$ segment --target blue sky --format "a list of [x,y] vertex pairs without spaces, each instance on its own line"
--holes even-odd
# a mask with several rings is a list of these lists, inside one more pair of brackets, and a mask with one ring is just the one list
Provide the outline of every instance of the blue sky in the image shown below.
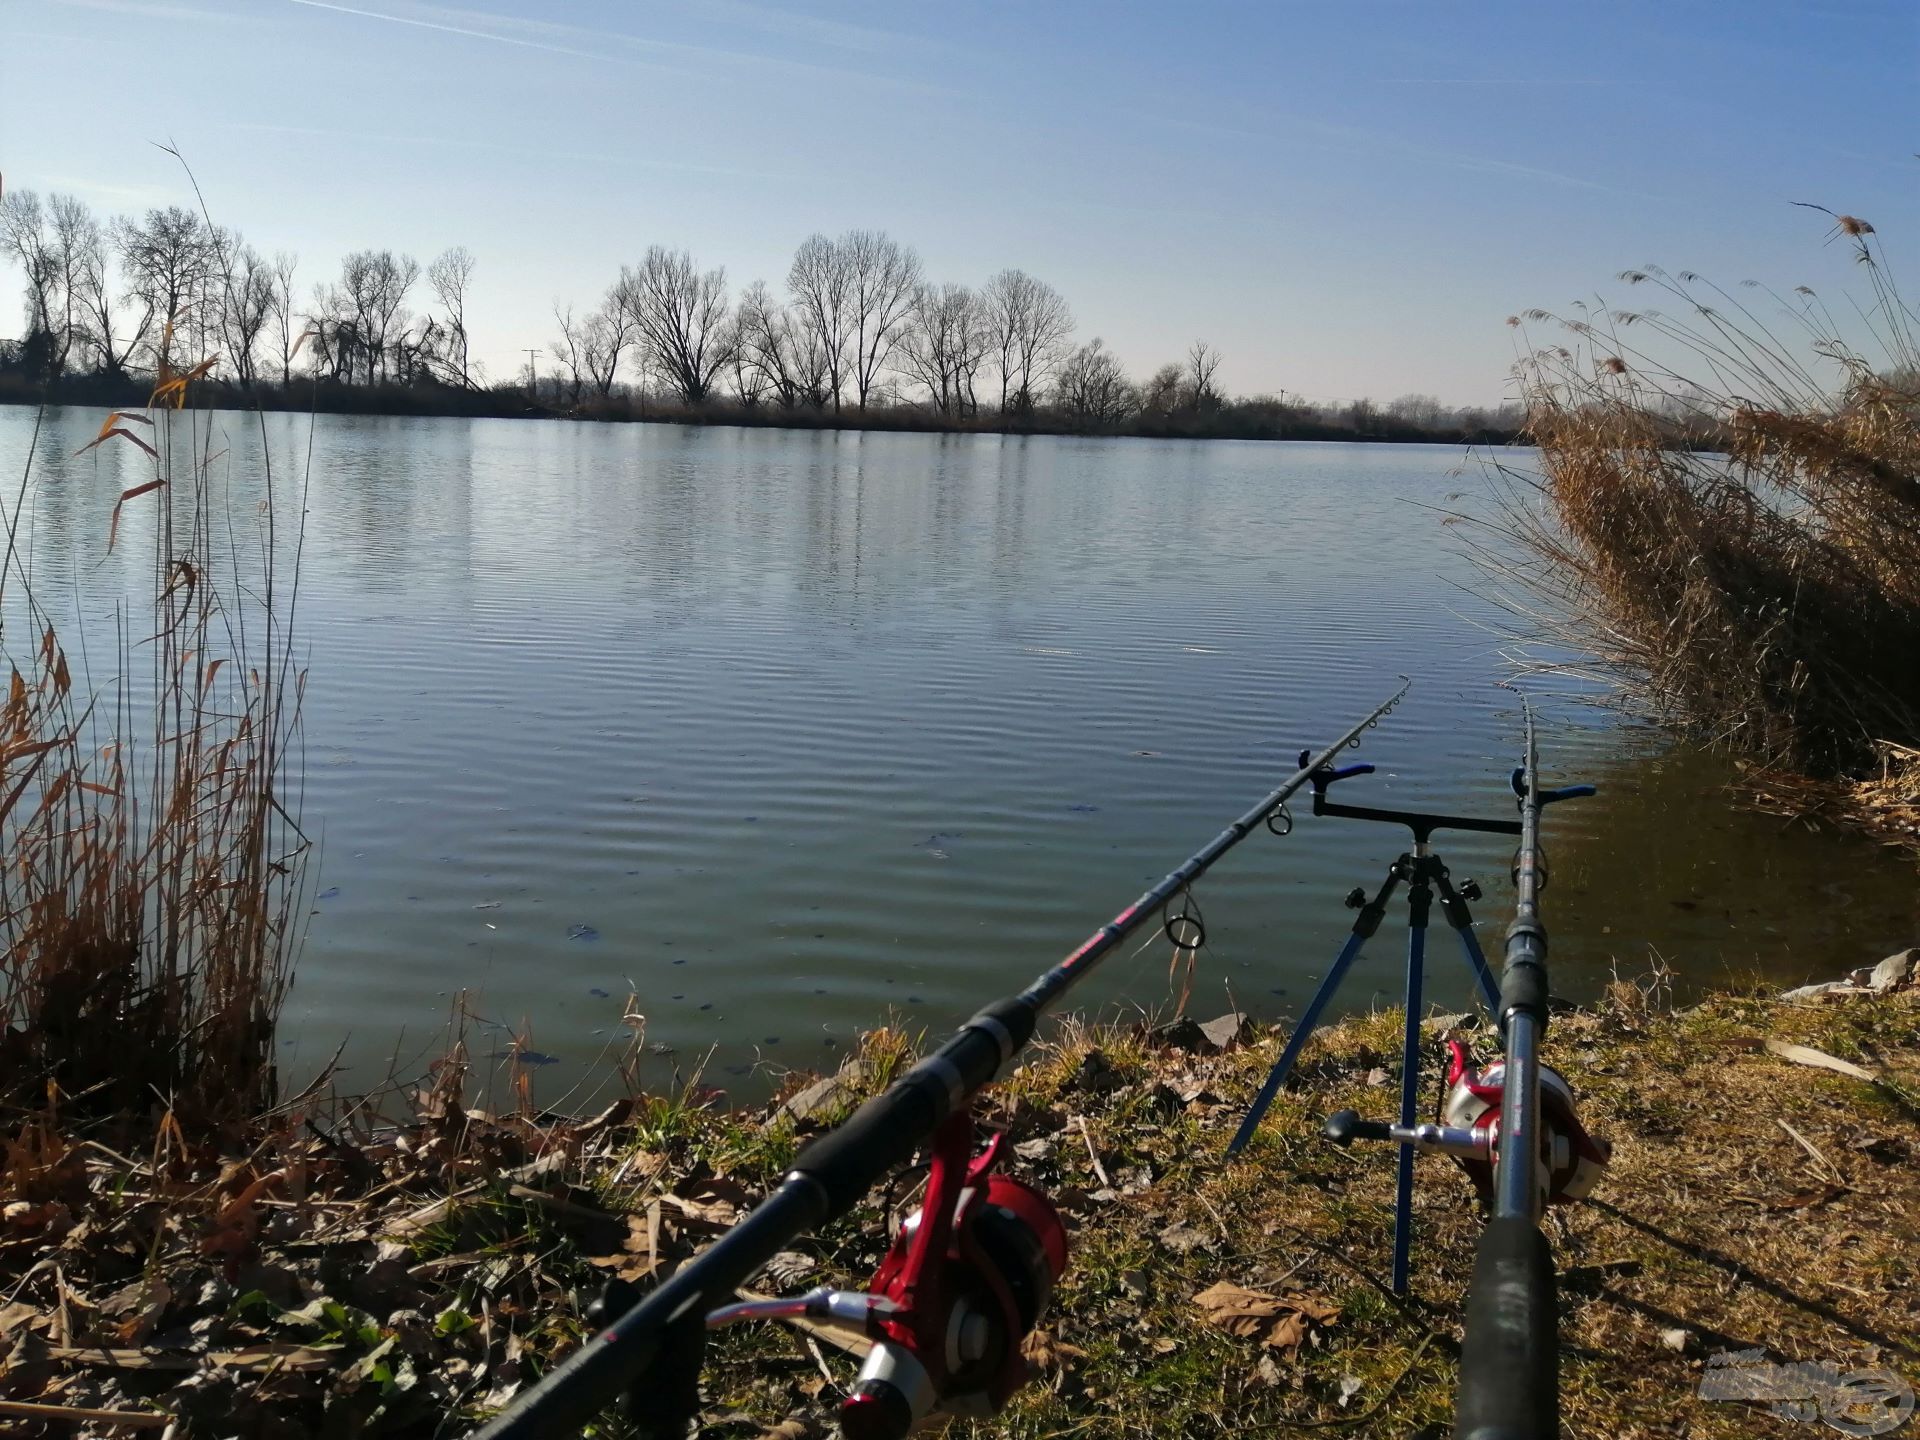
[[[1224,352],[1228,388],[1339,397],[1425,391],[1462,404],[1499,400],[1513,349],[1504,317],[1531,304],[1562,308],[1637,263],[1837,291],[1849,280],[1843,248],[1823,246],[1825,219],[1788,203],[1813,200],[1873,221],[1897,262],[1920,251],[1920,5],[1911,0],[1648,4],[1216,3],[778,3],[774,0],[476,0],[464,6],[372,0],[0,0],[0,169],[8,186],[72,191],[108,211],[189,198],[177,165],[147,142],[170,139],[190,158],[213,213],[266,251],[297,250],[308,286],[353,248],[392,245],[422,259],[462,242],[480,258],[473,315],[479,353],[499,375],[551,336],[553,298],[588,306],[650,242],[687,248],[735,282],[782,280],[795,244],[812,231],[877,226],[918,247],[933,278],[977,282],[1011,264],[1048,279],[1139,376],[1203,336]],[[0,269],[0,335],[18,330],[18,280]]]

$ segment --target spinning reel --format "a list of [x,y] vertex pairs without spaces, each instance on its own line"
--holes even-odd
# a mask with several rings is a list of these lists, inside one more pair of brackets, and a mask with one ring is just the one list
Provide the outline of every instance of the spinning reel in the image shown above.
[[788,1299],[732,1305],[709,1313],[708,1328],[746,1320],[802,1317],[867,1336],[874,1342],[839,1418],[847,1440],[898,1440],[935,1414],[993,1415],[1030,1376],[1020,1345],[1042,1316],[1067,1262],[1066,1232],[1055,1208],[1041,1191],[995,1171],[1006,1137],[998,1135],[974,1157],[974,1125],[964,1107],[942,1123],[935,1136],[926,1194],[921,1207],[903,1222],[867,1293],[822,1288]]
[[[1351,1108],[1330,1114],[1323,1127],[1326,1137],[1343,1146],[1358,1140],[1386,1140],[1411,1147],[1414,1151],[1447,1154],[1455,1159],[1470,1178],[1483,1203],[1491,1204],[1504,1088],[1505,1064],[1497,1061],[1483,1069],[1475,1069],[1467,1045],[1452,1039],[1444,1123],[1424,1123],[1411,1126],[1364,1121]],[[1543,1124],[1540,1163],[1536,1168],[1545,1205],[1585,1199],[1610,1161],[1610,1143],[1592,1136],[1578,1120],[1572,1088],[1559,1073],[1543,1065],[1539,1069]]]

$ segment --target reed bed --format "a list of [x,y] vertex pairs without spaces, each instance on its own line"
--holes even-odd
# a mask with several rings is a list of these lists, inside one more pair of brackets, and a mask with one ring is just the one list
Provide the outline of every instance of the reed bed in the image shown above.
[[253,1116],[274,1099],[273,1035],[300,935],[309,844],[299,825],[301,671],[293,640],[300,532],[278,520],[282,508],[301,514],[304,496],[282,497],[260,431],[257,472],[242,471],[211,414],[187,408],[192,387],[213,367],[210,359],[183,371],[162,368],[145,411],[110,413],[96,438],[101,483],[123,484],[100,552],[141,547],[140,580],[116,610],[113,654],[72,657],[61,633],[78,631],[79,615],[57,615],[33,577],[31,520],[39,426],[13,495],[0,502],[7,544],[0,570],[0,660],[8,688],[0,724],[0,1102],[24,1112],[220,1120]]
[[[1889,272],[1870,223],[1834,214],[1832,240],[1849,248],[1867,286],[1843,325],[1812,289],[1735,295],[1694,274],[1631,270],[1621,280],[1653,292],[1655,304],[1631,310],[1581,305],[1565,317],[1536,309],[1512,320],[1522,340],[1516,373],[1527,407],[1527,437],[1540,448],[1537,471],[1499,464],[1499,505],[1476,543],[1484,565],[1507,583],[1510,603],[1551,637],[1593,658],[1592,668],[1662,719],[1751,761],[1783,797],[1802,779],[1801,800],[1905,815],[1920,803],[1920,774],[1909,754],[1920,742],[1920,368],[1914,315]],[[1540,344],[1534,330],[1558,325],[1565,340]]]

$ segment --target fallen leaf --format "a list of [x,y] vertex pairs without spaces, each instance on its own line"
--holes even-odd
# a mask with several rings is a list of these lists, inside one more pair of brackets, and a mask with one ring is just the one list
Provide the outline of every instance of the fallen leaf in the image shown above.
[[1021,1346],[1022,1355],[1035,1372],[1041,1374],[1065,1373],[1067,1360],[1086,1358],[1086,1351],[1060,1340],[1047,1330],[1035,1330],[1026,1337]]
[[1162,1247],[1177,1254],[1187,1254],[1195,1250],[1210,1246],[1211,1240],[1206,1232],[1184,1221],[1178,1221],[1158,1233],[1157,1240]]
[[1876,1072],[1811,1047],[1770,1039],[1766,1043],[1766,1049],[1777,1057],[1805,1066],[1820,1068],[1863,1081],[1874,1082],[1880,1078]]
[[1208,1323],[1242,1338],[1255,1338],[1271,1349],[1294,1350],[1306,1337],[1309,1323],[1330,1324],[1339,1316],[1339,1308],[1318,1297],[1300,1294],[1281,1297],[1222,1281],[1193,1297]]
[[588,1258],[588,1263],[596,1267],[613,1271],[621,1280],[636,1282],[650,1277],[664,1260],[661,1243],[662,1227],[660,1201],[656,1200],[649,1204],[645,1213],[627,1216],[628,1234],[620,1252]]

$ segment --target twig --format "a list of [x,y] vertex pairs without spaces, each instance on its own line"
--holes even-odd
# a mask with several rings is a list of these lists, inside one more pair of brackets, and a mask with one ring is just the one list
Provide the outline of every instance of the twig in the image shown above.
[[1838,1169],[1817,1147],[1800,1132],[1783,1119],[1776,1118],[1776,1123],[1807,1152],[1809,1156],[1837,1182],[1844,1183],[1844,1177]]
[[1094,1170],[1104,1188],[1111,1189],[1112,1183],[1098,1156],[1084,1114],[1075,1117],[1084,1141]]
[[161,1412],[126,1411],[57,1405],[0,1399],[0,1414],[67,1424],[88,1423],[145,1428],[158,1428],[173,1424],[174,1416]]
[[829,1387],[837,1391],[845,1389],[841,1383],[832,1373],[819,1343],[812,1335],[803,1335],[803,1340],[819,1371]]

